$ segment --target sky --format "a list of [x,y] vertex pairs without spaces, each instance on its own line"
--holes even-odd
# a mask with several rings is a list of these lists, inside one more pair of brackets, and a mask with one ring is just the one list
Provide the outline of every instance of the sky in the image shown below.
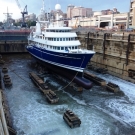
[[[129,8],[130,0],[44,0],[45,2],[45,6],[46,10],[52,9],[50,10],[55,10],[55,6],[56,4],[60,4],[63,12],[66,12],[67,8],[68,5],[71,4],[77,6],[81,6],[94,9],[92,10],[95,11],[99,11],[107,9],[113,9],[113,7],[117,8],[119,12],[128,12],[129,10]],[[3,21],[5,19],[5,15],[2,13],[6,13],[7,11],[7,6],[8,8],[9,13],[12,13],[12,18],[15,19],[20,18],[21,16],[21,10],[19,9],[16,1],[19,1],[20,5],[23,10],[26,4],[28,8],[28,13],[34,13],[39,16],[40,10],[42,7],[42,0],[0,0],[0,21]]]

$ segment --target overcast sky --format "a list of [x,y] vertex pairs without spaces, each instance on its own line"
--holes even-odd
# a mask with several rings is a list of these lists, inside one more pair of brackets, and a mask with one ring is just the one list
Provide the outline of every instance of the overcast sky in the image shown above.
[[[89,7],[93,9],[93,11],[100,11],[106,9],[113,9],[111,8],[115,7],[121,12],[128,12],[129,10],[129,6],[130,0],[45,0],[45,5],[47,10],[51,9],[54,10],[55,4],[59,3],[60,5],[61,3],[62,11],[66,12],[67,7],[70,3],[71,4],[78,6]],[[2,13],[6,13],[7,11],[7,6],[9,11],[11,13],[13,13],[12,18],[16,19],[21,17],[20,9],[19,9],[17,5],[16,0],[0,0],[0,21],[4,21],[2,20],[5,19],[5,15]],[[40,10],[42,6],[42,0],[18,0],[23,10],[26,4],[28,7],[28,13],[35,13],[37,16],[40,12]]]

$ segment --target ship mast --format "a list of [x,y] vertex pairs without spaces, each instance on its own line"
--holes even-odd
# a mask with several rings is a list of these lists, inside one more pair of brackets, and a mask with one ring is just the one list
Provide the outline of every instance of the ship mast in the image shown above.
[[43,1],[43,10],[45,13],[45,4],[44,0]]
[[8,10],[8,6],[7,9],[7,13],[2,13],[6,15],[7,19],[7,23],[10,27],[10,23],[9,20],[11,17],[12,13],[9,13]]

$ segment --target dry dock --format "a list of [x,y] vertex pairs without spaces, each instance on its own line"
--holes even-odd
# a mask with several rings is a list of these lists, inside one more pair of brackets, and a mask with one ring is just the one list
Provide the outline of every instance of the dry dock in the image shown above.
[[[32,61],[28,54],[22,55],[17,54],[13,55],[9,54],[7,56],[5,55],[2,56],[9,70],[8,73],[12,80],[12,84],[13,84],[11,88],[5,88],[4,91],[7,98],[8,103],[13,121],[13,125],[18,135],[37,135],[41,134],[70,135],[81,135],[85,134],[108,135],[128,135],[135,133],[135,114],[135,105],[134,107],[135,99],[135,94],[134,92],[135,84],[122,80],[116,77],[112,76],[108,74],[95,74],[98,78],[99,77],[103,79],[108,82],[107,78],[113,83],[119,85],[120,89],[124,92],[124,94],[116,93],[118,94],[108,92],[104,90],[101,86],[94,85],[90,90],[85,90],[81,93],[75,92],[72,87],[69,87],[64,90],[60,90],[66,85],[61,80],[57,79],[50,74],[45,74],[45,81],[49,88],[53,90],[57,94],[60,99],[58,103],[54,105],[50,105],[45,99],[45,97],[35,85],[34,85],[29,77],[29,72],[35,72],[34,65],[31,61]],[[62,118],[64,113],[67,109],[71,110],[76,113],[81,120],[81,126],[72,130],[66,124]],[[94,72],[90,73],[94,74]]]

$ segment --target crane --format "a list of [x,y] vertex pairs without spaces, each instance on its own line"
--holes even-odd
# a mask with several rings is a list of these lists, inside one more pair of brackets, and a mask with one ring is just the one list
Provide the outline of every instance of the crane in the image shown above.
[[27,9],[27,4],[25,7],[23,11],[22,10],[22,9],[18,0],[16,0],[16,2],[18,6],[21,11],[22,17],[22,27],[26,27],[26,24],[24,19],[24,15],[27,14],[28,14]]

